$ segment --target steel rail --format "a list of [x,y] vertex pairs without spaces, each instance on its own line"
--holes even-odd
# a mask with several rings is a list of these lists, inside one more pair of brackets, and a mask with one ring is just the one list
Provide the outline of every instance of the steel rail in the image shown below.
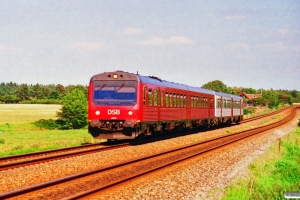
[[[54,160],[72,157],[84,154],[88,154],[96,152],[105,151],[114,149],[119,148],[123,148],[130,145],[127,143],[123,144],[120,144],[111,146],[103,147],[99,147],[99,144],[95,145],[89,145],[90,149],[86,149],[86,146],[79,146],[53,150],[21,155],[13,156],[6,157],[2,159],[2,163],[0,163],[0,171],[24,166],[29,165],[31,165],[39,163],[52,161]],[[14,162],[15,159],[19,159],[18,160],[22,159],[24,160]],[[84,150],[79,150],[82,149]],[[55,153],[54,155],[52,154]]]

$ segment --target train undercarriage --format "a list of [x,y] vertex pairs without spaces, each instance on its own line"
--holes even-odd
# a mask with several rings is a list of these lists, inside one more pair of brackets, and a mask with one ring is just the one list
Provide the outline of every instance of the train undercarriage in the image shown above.
[[224,117],[204,119],[180,120],[167,121],[157,122],[138,122],[127,120],[92,120],[89,124],[88,130],[91,135],[96,139],[118,140],[119,139],[134,139],[138,137],[144,136],[148,136],[167,133],[174,132],[182,132],[188,130],[204,127],[209,128],[221,125],[228,124],[236,123],[237,124],[242,120],[241,116],[235,116],[233,117]]

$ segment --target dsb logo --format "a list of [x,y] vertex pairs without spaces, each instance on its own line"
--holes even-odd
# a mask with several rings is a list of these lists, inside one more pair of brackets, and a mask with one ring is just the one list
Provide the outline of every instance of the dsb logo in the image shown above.
[[118,109],[111,109],[113,110],[109,109],[108,110],[108,115],[120,115],[120,110]]

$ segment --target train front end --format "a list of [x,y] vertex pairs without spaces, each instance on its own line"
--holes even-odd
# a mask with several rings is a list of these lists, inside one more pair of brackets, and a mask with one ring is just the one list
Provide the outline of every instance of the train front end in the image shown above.
[[88,131],[95,139],[106,139],[110,140],[123,139],[135,139],[140,133],[139,121],[140,117],[139,108],[138,103],[139,105],[139,78],[137,75],[120,71],[115,72],[107,72],[96,75],[91,78],[89,86],[88,115],[89,124]]

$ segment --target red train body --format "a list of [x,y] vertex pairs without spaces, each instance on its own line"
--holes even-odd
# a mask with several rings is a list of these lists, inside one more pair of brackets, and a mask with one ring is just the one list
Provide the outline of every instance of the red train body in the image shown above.
[[237,123],[241,121],[243,116],[242,103],[242,98],[238,96],[217,92],[176,83],[165,81],[155,77],[151,77],[119,71],[102,73],[92,77],[89,84],[88,107],[89,132],[94,138],[101,139],[133,139],[141,135],[150,135],[175,130],[179,130],[193,128],[200,126],[210,126],[227,123]]

